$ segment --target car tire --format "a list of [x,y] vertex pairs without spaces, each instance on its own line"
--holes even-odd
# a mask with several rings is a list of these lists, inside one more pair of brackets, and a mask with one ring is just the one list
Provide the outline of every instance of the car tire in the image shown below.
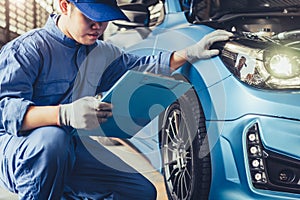
[[160,143],[162,151],[162,155],[163,173],[167,192],[170,200],[197,200],[208,199],[211,180],[211,163],[206,128],[205,123],[205,119],[201,105],[194,90],[192,89],[175,102],[169,106],[161,117],[161,134]]

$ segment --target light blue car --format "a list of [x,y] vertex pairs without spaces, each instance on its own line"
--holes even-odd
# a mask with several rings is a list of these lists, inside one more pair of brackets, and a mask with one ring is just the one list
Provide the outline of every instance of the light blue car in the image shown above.
[[[108,39],[129,51],[139,54],[146,54],[181,49],[195,43],[214,29],[224,29],[234,32],[236,37],[225,43],[214,44],[214,48],[219,48],[221,52],[219,56],[184,66],[173,74],[177,79],[182,79],[192,84],[193,88],[172,105],[148,126],[130,140],[151,162],[157,169],[161,170],[164,176],[169,199],[196,200],[206,199],[247,200],[252,199],[275,200],[279,199],[283,200],[300,199],[300,4],[300,0],[166,0],[161,2],[155,1],[140,1],[131,5],[122,4],[125,11],[136,23],[115,22],[119,28],[126,31],[119,31]],[[121,39],[125,36],[133,39],[125,40]]]

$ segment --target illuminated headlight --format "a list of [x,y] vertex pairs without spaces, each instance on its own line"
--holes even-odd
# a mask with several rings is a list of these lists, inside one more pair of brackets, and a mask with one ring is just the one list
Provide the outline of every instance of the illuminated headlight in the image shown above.
[[266,61],[265,65],[267,70],[270,74],[276,78],[281,79],[286,79],[293,78],[299,76],[300,72],[300,58],[296,55],[290,55],[283,53],[276,52],[271,55],[267,55],[266,57]]
[[266,47],[266,49],[249,47],[233,41],[232,41],[225,44],[221,54],[221,58],[223,62],[230,71],[240,80],[252,86],[264,89],[300,89],[300,51],[295,49],[290,48],[281,46],[275,47]]

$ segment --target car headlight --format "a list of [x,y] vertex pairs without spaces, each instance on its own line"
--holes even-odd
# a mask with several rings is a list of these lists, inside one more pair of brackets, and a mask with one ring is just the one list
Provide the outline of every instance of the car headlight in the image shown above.
[[275,49],[271,49],[271,50],[265,52],[265,63],[266,69],[272,76],[277,78],[280,79],[288,79],[293,78],[299,76],[300,70],[300,57],[296,53],[289,49],[281,50],[279,51]]
[[229,41],[223,47],[221,53],[221,59],[229,70],[240,80],[252,86],[264,89],[295,89],[300,88],[300,50],[294,49],[280,45],[276,45],[276,46],[268,44],[262,45],[261,44],[249,46],[244,45],[236,41]]

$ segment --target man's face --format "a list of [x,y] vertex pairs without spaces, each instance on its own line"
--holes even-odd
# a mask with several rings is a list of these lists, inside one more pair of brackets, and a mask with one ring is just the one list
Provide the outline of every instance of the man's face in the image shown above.
[[108,23],[109,22],[95,22],[91,20],[81,13],[82,12],[73,5],[71,4],[68,6],[72,7],[69,9],[68,16],[68,36],[77,41],[78,43],[86,45],[90,45],[95,43],[97,39],[101,36],[107,27]]

